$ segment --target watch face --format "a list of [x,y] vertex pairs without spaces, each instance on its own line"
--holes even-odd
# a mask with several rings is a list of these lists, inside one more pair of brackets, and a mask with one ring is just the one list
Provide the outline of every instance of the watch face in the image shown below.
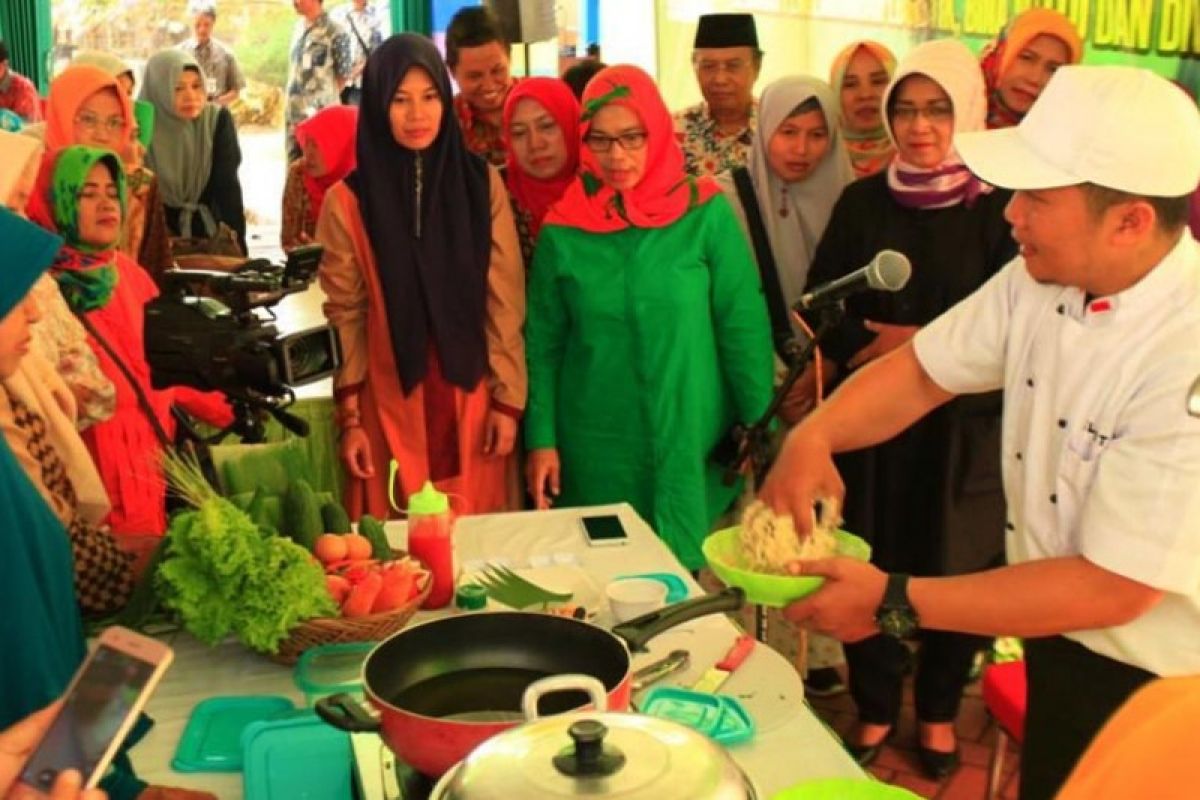
[[913,635],[917,631],[918,625],[915,615],[909,610],[900,608],[884,608],[879,611],[876,621],[882,633],[897,638],[906,638]]

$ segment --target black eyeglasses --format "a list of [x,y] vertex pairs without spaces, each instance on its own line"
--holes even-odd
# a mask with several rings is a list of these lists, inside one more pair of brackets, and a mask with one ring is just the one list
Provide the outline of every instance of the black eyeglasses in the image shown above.
[[590,132],[584,137],[584,142],[592,152],[609,152],[613,145],[619,143],[622,149],[628,152],[642,149],[647,144],[647,131],[636,130],[628,131],[617,136],[608,136],[600,133]]

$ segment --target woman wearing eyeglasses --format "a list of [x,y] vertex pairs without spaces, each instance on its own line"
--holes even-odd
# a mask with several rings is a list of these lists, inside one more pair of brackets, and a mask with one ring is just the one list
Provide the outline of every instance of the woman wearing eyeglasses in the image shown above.
[[[918,44],[901,63],[883,97],[885,124],[898,152],[887,169],[849,185],[841,195],[815,256],[808,284],[810,289],[864,267],[882,249],[898,250],[911,260],[913,274],[904,289],[896,293],[864,292],[847,299],[845,320],[823,344],[829,372],[839,378],[907,343],[917,329],[975,290],[1017,253],[1004,212],[1009,194],[981,183],[966,169],[953,147],[956,133],[984,129],[986,106],[983,83],[969,50],[958,41],[942,40]],[[872,561],[886,571],[918,575],[945,575],[977,570],[999,560],[1003,551],[1004,503],[1000,480],[1000,394],[963,397],[941,407],[902,435],[884,444],[838,457],[838,465],[846,485],[844,527],[872,543]],[[953,724],[975,654],[987,640],[964,635],[922,630],[915,686],[920,761],[931,778],[942,779],[959,765]],[[845,647],[860,725],[847,741],[861,765],[871,763],[898,722],[907,649],[899,639],[879,635]]]
[[671,118],[651,77],[634,66],[615,66],[599,72],[588,85],[583,98],[581,173],[546,217],[534,256],[526,333],[531,397],[526,419],[527,479],[538,508],[628,502],[647,520],[685,566],[695,570],[705,563],[699,546],[714,520],[733,500],[738,487],[722,485],[720,468],[707,461],[711,450],[734,423],[755,421],[769,402],[772,380],[772,350],[766,306],[754,261],[730,207],[714,181],[686,176],[683,155],[672,133]]
[[174,237],[210,239],[219,235],[222,224],[234,233],[243,255],[247,252],[242,189],[238,176],[241,154],[233,119],[227,108],[208,102],[202,71],[194,57],[180,50],[166,50],[153,55],[146,64],[141,99],[151,102],[155,108],[155,126],[146,161],[158,176],[166,213],[168,227]]

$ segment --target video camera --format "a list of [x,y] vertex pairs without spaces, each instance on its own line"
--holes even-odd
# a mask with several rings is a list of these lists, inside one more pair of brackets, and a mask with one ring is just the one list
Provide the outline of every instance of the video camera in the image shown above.
[[146,354],[155,389],[178,385],[223,392],[231,401],[239,420],[231,427],[247,441],[259,440],[263,431],[259,411],[269,412],[287,427],[301,435],[307,434],[307,424],[282,410],[296,399],[291,388],[329,377],[342,362],[338,336],[327,324],[284,335],[279,334],[271,308],[286,296],[309,288],[324,251],[318,244],[292,250],[283,267],[262,259],[252,260],[231,271],[177,270],[165,272],[160,279],[161,295],[145,307]]

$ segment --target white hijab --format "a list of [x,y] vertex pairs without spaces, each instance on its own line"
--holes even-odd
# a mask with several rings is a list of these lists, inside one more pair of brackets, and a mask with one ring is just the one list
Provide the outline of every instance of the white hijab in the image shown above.
[[6,204],[12,192],[19,184],[27,168],[31,168],[31,164],[41,153],[43,146],[39,140],[24,134],[0,130],[0,153],[5,154],[0,160],[0,207]]
[[905,78],[914,74],[922,74],[937,83],[950,98],[954,111],[954,134],[984,130],[986,126],[987,103],[984,80],[976,58],[964,43],[952,39],[940,39],[921,43],[911,50],[900,62],[881,100],[884,121],[889,137],[895,144],[895,137],[887,111],[892,94]]
[[[784,300],[789,307],[798,301],[804,290],[813,256],[827,225],[833,208],[845,186],[854,181],[854,172],[843,141],[839,123],[839,109],[829,84],[817,78],[802,75],[781,78],[768,85],[760,96],[759,119],[747,165],[776,265]],[[816,98],[825,117],[830,139],[828,151],[807,179],[797,183],[786,183],[773,172],[767,160],[768,147],[771,137],[796,108],[811,98]],[[787,208],[786,217],[780,212]]]

